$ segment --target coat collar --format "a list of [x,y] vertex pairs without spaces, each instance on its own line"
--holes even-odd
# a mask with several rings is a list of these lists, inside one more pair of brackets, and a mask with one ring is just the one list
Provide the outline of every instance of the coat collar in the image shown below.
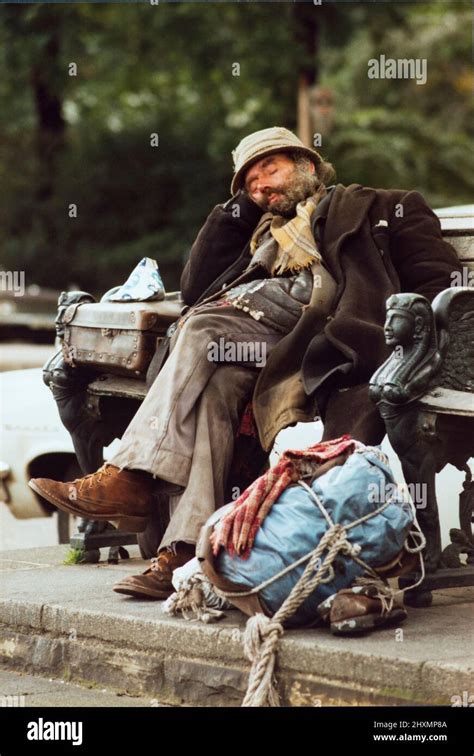
[[330,185],[332,186],[327,187],[327,193],[320,201],[317,205],[314,213],[312,217],[313,223],[321,218],[326,218],[329,210],[330,203],[336,187],[335,185]]
[[341,184],[337,184],[332,193],[327,216],[325,231],[325,244],[328,249],[341,240],[341,238],[356,233],[362,224],[376,196],[376,190],[357,184],[352,184],[347,187]]

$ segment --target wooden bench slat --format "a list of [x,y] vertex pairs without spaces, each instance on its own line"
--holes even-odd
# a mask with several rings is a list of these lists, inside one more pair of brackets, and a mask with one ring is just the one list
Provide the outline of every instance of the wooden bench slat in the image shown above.
[[122,398],[129,398],[137,400],[141,400],[145,398],[147,390],[145,381],[132,378],[128,378],[106,374],[88,384],[88,393],[98,396],[110,396]]
[[474,417],[474,394],[456,390],[439,387],[423,396],[420,402],[423,408],[439,414],[453,414],[471,417]]
[[474,261],[474,236],[469,237],[465,236],[450,236],[443,233],[443,237],[456,251],[458,256],[461,261]]
[[465,211],[460,214],[453,214],[452,212],[439,210],[435,211],[435,212],[439,219],[443,233],[447,233],[454,232],[469,235],[474,232],[474,205],[466,207]]

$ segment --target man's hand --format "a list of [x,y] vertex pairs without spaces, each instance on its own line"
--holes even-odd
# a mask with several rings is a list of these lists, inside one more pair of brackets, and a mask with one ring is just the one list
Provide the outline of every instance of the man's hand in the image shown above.
[[251,202],[258,207],[260,207],[260,206],[251,196],[246,190],[247,189],[240,189],[236,196],[240,194]]
[[209,289],[216,280],[221,278],[226,270],[231,281],[244,270],[250,260],[246,247],[264,211],[244,191],[240,190],[224,204],[216,205],[201,229],[192,247],[181,277],[180,287],[185,304],[192,305],[204,294],[214,293]]
[[263,213],[263,209],[256,203],[244,189],[239,189],[236,194],[227,201],[223,206],[224,210],[232,213],[234,217],[247,219],[255,225],[257,224],[260,218]]

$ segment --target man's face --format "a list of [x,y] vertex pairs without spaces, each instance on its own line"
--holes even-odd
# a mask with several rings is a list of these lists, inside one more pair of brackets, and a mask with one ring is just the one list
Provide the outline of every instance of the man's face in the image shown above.
[[245,176],[245,187],[252,200],[264,210],[290,218],[294,216],[296,205],[301,201],[314,194],[315,188],[314,176],[315,168],[313,163],[298,165],[285,153],[277,153],[261,159],[250,167]]

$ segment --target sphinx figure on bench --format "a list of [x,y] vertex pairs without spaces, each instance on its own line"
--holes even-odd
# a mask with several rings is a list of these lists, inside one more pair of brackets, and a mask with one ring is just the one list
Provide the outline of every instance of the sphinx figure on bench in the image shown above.
[[471,524],[473,499],[470,473],[467,462],[474,453],[474,290],[468,287],[453,287],[439,293],[432,303],[421,295],[405,293],[391,296],[387,301],[387,314],[385,326],[386,343],[394,348],[392,355],[374,374],[370,383],[370,396],[377,405],[385,424],[389,439],[401,462],[405,480],[411,490],[421,491],[420,501],[415,502],[419,522],[427,540],[425,552],[426,573],[433,572],[441,565],[441,538],[435,484],[436,473],[449,463],[466,473],[467,481],[460,505],[461,528],[469,544],[473,545]]

